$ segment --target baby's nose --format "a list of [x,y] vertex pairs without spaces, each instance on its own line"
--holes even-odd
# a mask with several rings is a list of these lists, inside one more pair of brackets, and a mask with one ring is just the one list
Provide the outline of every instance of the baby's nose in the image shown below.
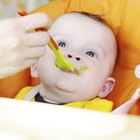
[[69,60],[76,60],[77,62],[81,62],[82,60],[81,56],[79,55],[74,54],[70,53],[68,53],[67,55],[66,53],[66,58]]

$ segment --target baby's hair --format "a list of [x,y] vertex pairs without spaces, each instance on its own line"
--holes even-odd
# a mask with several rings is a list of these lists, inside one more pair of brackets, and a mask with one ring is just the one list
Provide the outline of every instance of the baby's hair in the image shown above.
[[91,18],[100,22],[106,25],[105,21],[103,20],[101,16],[97,15],[90,14],[85,12],[82,12],[80,13],[86,16],[91,17]]

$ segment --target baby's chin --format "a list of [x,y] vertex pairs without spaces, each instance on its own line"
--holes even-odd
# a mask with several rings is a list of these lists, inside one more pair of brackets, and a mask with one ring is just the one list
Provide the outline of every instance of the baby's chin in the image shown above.
[[64,103],[64,104],[67,103],[71,102],[78,101],[75,88],[73,87],[66,86],[59,84],[54,85],[56,86],[51,86],[51,88],[49,88],[49,94],[47,91],[44,97],[46,97],[46,99],[48,99],[59,104]]
[[59,81],[55,83],[55,89],[59,91],[57,92],[61,92],[67,94],[67,93],[71,93],[71,94],[76,92],[76,84],[74,84],[70,81],[60,80]]

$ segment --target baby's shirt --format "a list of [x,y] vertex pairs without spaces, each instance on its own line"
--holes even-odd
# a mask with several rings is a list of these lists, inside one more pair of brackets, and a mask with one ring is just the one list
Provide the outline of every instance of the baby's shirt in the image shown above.
[[[94,100],[86,101],[80,101],[74,102],[63,104],[63,105],[71,107],[81,108],[85,109],[96,110],[106,112],[111,112],[113,107],[113,102],[111,101],[105,100],[107,99],[102,99],[97,97],[97,98],[92,99]],[[24,100],[27,95],[29,92],[33,87],[27,87],[23,88],[16,96],[15,99],[17,99]],[[38,100],[40,102],[47,102],[45,101],[44,101],[42,97],[41,97],[39,93],[33,97],[32,97],[31,101],[36,101]]]

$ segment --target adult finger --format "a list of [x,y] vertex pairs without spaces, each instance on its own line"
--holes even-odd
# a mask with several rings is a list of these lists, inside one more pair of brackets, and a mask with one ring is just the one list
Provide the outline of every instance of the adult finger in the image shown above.
[[22,53],[24,59],[25,59],[35,58],[33,59],[41,57],[46,53],[46,46],[39,46],[37,47],[31,47],[27,49],[23,52]]
[[18,18],[17,19],[18,22],[20,26],[24,28],[26,31],[41,27],[49,27],[51,24],[51,20],[46,14],[42,13],[35,13],[37,14],[33,14]]
[[35,33],[30,33],[26,34],[25,38],[24,43],[25,44],[29,46],[38,46],[47,45],[50,39],[49,34],[46,32],[33,32]]

